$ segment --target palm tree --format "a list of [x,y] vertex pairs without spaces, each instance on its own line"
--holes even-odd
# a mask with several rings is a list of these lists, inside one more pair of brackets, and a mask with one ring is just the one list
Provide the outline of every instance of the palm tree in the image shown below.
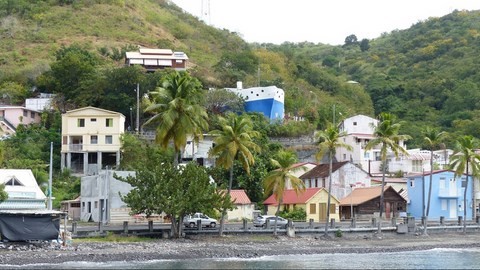
[[277,220],[282,202],[285,189],[289,182],[296,193],[302,192],[306,189],[303,181],[294,175],[292,173],[305,168],[299,167],[292,167],[297,161],[297,157],[295,153],[289,151],[281,150],[276,154],[276,158],[271,160],[273,165],[276,169],[270,171],[264,180],[264,190],[265,194],[273,194],[278,204],[275,216],[276,216],[274,227],[274,235],[277,235]]
[[[450,164],[451,168],[455,170],[455,177],[462,175],[466,172],[466,185],[464,191],[464,214],[463,233],[466,233],[466,222],[467,194],[469,175],[469,165],[470,165],[473,178],[474,177],[478,177],[480,173],[480,155],[474,152],[476,148],[477,150],[478,145],[477,141],[470,135],[465,135],[457,140],[455,144],[455,150],[453,154],[450,159]],[[475,210],[476,206],[474,204],[472,211],[473,211],[472,218],[475,216]],[[472,184],[472,201],[475,195],[474,190]]]
[[398,134],[402,124],[402,122],[397,122],[396,118],[393,114],[387,113],[382,113],[378,116],[380,121],[377,126],[374,127],[374,134],[375,138],[369,141],[365,148],[366,151],[370,150],[376,146],[380,145],[380,155],[382,163],[382,184],[380,202],[380,217],[378,229],[379,234],[381,231],[381,223],[382,215],[384,207],[384,195],[385,179],[387,164],[387,152],[389,148],[394,154],[396,158],[401,153],[405,154],[403,155],[408,155],[408,153],[399,143],[407,140],[412,138],[408,135],[400,135]]
[[154,91],[149,93],[151,99],[148,106],[144,112],[155,114],[143,125],[157,124],[155,141],[166,149],[172,140],[175,152],[174,165],[178,165],[178,160],[181,149],[185,147],[188,137],[191,136],[198,141],[203,136],[203,130],[208,129],[208,124],[207,120],[208,116],[204,107],[200,105],[203,93],[201,88],[201,84],[196,78],[192,77],[187,73],[174,71],[168,74],[163,78],[161,86]]
[[423,131],[424,140],[430,150],[431,153],[430,158],[430,171],[429,186],[427,204],[425,219],[424,230],[424,234],[427,234],[427,225],[430,207],[431,197],[433,178],[433,152],[436,146],[438,146],[440,143],[444,138],[446,134],[444,131],[440,132],[436,129],[430,127],[426,127]]
[[339,138],[347,134],[344,132],[340,133],[337,127],[330,125],[325,131],[321,131],[318,133],[319,145],[319,150],[316,155],[316,160],[321,160],[325,154],[328,154],[329,164],[329,178],[328,193],[327,208],[325,228],[325,237],[329,236],[328,235],[328,223],[330,215],[331,190],[332,182],[332,165],[335,154],[337,148],[344,148],[350,151],[353,149],[352,146],[339,141]]
[[[250,166],[254,164],[253,152],[260,152],[260,147],[252,139],[260,135],[258,132],[253,130],[253,125],[250,119],[247,115],[239,116],[230,112],[225,118],[219,116],[219,120],[221,124],[221,130],[214,130],[209,133],[217,136],[214,140],[215,146],[209,151],[209,156],[216,157],[216,165],[230,170],[228,189],[227,196],[230,196],[230,192],[232,188],[233,176],[233,168],[235,160],[239,160],[247,174],[250,174]],[[219,235],[223,235],[224,225],[224,220],[226,213],[226,209],[223,209],[221,218]]]

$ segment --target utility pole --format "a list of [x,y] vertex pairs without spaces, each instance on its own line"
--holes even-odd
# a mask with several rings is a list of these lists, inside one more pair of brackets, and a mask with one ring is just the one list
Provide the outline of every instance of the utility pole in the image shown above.
[[138,136],[139,132],[139,125],[140,127],[139,121],[139,117],[140,113],[139,112],[140,108],[139,95],[139,83],[137,83],[136,96],[137,94],[137,102],[136,119],[136,133]]
[[53,142],[51,142],[50,153],[50,157],[49,172],[48,191],[48,210],[52,210],[52,178],[53,172],[52,168],[53,160]]

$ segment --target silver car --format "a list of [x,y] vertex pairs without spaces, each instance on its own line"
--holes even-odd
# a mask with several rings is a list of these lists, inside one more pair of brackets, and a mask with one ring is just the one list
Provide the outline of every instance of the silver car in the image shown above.
[[[259,215],[253,222],[254,226],[257,227],[266,227],[266,223],[268,219],[268,221],[270,226],[273,227],[275,224],[275,220],[276,216],[272,215]],[[288,220],[285,219],[281,217],[278,217],[277,223],[277,227],[286,228],[288,224]]]
[[202,227],[206,227],[215,228],[217,224],[218,223],[216,219],[211,218],[206,215],[202,213],[194,213],[196,214],[186,216],[183,221],[184,225],[184,226],[188,227],[193,228],[197,226],[197,221],[201,219],[201,223]]

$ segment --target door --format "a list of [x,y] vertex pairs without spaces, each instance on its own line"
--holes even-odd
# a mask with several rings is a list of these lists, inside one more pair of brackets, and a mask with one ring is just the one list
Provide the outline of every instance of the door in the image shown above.
[[385,202],[385,210],[386,218],[389,219],[390,217],[391,210],[391,206],[390,202]]
[[457,218],[457,203],[455,199],[451,199],[453,200],[449,200],[449,218]]
[[326,219],[327,205],[326,203],[319,203],[319,221],[325,220]]

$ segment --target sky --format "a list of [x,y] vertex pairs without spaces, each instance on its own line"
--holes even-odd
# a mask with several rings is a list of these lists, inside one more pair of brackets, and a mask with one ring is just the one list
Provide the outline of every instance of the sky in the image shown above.
[[269,43],[280,44],[286,41],[298,43],[304,41],[334,45],[343,45],[347,36],[354,34],[359,41],[364,38],[371,39],[380,37],[382,33],[388,33],[394,30],[408,29],[414,24],[432,17],[440,17],[448,14],[455,10],[480,10],[480,0],[327,0],[187,0],[170,0],[178,6],[212,26],[236,32],[247,42]]

